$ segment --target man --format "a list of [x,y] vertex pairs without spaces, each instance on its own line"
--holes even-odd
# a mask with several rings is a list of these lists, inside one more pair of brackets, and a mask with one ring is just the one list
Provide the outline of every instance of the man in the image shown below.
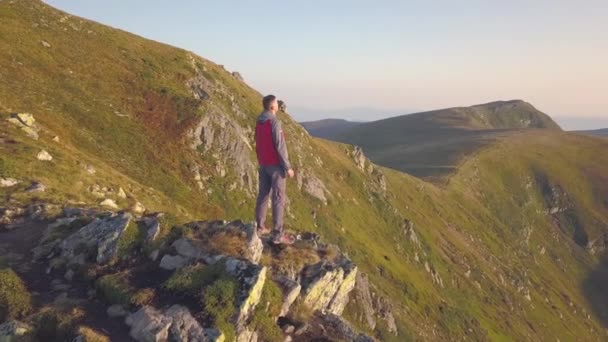
[[259,234],[265,234],[271,232],[265,225],[269,197],[272,195],[272,216],[273,222],[272,241],[277,244],[293,244],[294,237],[283,231],[284,208],[286,199],[286,176],[293,177],[294,172],[289,161],[285,137],[281,124],[276,115],[279,109],[277,98],[273,95],[263,97],[263,104],[264,110],[257,119],[255,132],[256,142],[256,152],[259,165],[259,192],[256,205],[255,214]]

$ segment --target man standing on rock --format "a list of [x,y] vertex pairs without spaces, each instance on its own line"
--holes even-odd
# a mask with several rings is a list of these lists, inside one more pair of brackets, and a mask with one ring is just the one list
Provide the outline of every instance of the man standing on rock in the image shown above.
[[285,137],[281,124],[276,115],[279,109],[277,98],[273,94],[263,97],[263,104],[264,110],[259,116],[256,123],[255,137],[256,143],[256,152],[259,165],[259,190],[255,212],[259,235],[271,232],[265,225],[269,197],[272,193],[272,216],[273,222],[272,239],[275,244],[290,244],[294,242],[293,236],[285,233],[283,227],[284,210],[286,199],[286,176],[293,177],[294,172],[289,161]]

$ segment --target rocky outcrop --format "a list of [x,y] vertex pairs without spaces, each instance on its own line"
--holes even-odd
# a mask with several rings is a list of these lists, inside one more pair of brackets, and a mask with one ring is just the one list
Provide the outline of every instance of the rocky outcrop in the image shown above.
[[374,330],[379,322],[381,322],[386,326],[386,330],[392,334],[397,335],[397,327],[393,313],[392,306],[388,300],[378,294],[374,291],[373,287],[369,282],[368,277],[361,273],[357,274],[355,290],[353,292],[353,299],[356,305],[361,309],[362,315],[356,318],[361,322],[364,322],[370,329]]
[[266,280],[267,272],[267,267],[257,265],[233,258],[228,258],[225,262],[225,271],[237,279],[241,287],[239,291],[237,302],[237,312],[235,316],[235,321],[238,327],[244,325],[249,319],[260,300],[263,288]]
[[96,259],[97,263],[102,264],[106,263],[112,259],[116,254],[118,241],[121,235],[132,220],[132,216],[126,212],[121,214],[105,218],[96,218],[94,221],[83,227],[63,241],[60,246],[61,252],[61,256],[71,261],[82,261],[84,255],[83,246],[96,250]]
[[130,328],[130,336],[137,341],[146,342],[185,341],[210,342],[221,342],[225,339],[222,333],[215,329],[203,329],[190,313],[188,309],[180,305],[174,305],[162,312],[150,306],[145,306],[140,309],[126,318],[125,322]]
[[350,323],[338,315],[329,313],[329,314],[316,313],[313,317],[305,332],[302,336],[302,340],[313,341],[323,340],[338,341],[367,342],[372,342],[376,341],[374,338],[357,332]]
[[244,79],[240,73],[236,71],[235,71],[231,73],[234,78],[240,81],[244,81]]
[[251,134],[250,130],[243,127],[235,120],[228,116],[224,115],[218,111],[211,111],[204,115],[197,126],[192,133],[193,140],[192,147],[210,158],[215,166],[216,172],[220,177],[224,177],[228,175],[228,170],[234,172],[238,185],[252,195],[256,184],[257,178],[256,167],[252,161],[253,149],[252,144],[249,138]]
[[274,280],[280,287],[283,295],[283,299],[279,316],[283,316],[287,315],[291,306],[299,296],[301,291],[301,285],[297,282],[285,276],[277,276]]
[[344,259],[337,263],[331,263],[323,260],[319,263],[308,267],[303,271],[304,275],[302,282],[303,283],[302,296],[303,301],[310,309],[341,315],[348,301],[348,295],[355,285],[355,281],[357,273],[357,267],[348,260]]
[[11,320],[0,324],[0,341],[5,342],[16,341],[20,341],[20,338],[24,336],[33,329],[28,325],[19,321]]
[[38,139],[39,137],[38,133],[40,130],[33,115],[28,113],[12,113],[8,119],[9,122],[17,127],[22,130],[25,134],[34,139]]

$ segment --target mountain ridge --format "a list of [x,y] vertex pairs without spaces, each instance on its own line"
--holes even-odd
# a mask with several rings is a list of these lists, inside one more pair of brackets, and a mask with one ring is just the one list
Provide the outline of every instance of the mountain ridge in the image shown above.
[[[235,236],[221,229],[225,223],[251,220],[256,187],[253,125],[261,107],[261,95],[222,67],[197,55],[67,15],[37,1],[0,2],[0,15],[6,24],[0,27],[0,61],[4,76],[0,82],[0,106],[3,110],[0,131],[1,220],[4,230],[0,238],[23,234],[14,244],[0,246],[0,257],[28,287],[46,278],[44,296],[35,297],[32,313],[18,316],[40,334],[50,310],[77,312],[83,302],[100,312],[76,323],[102,330],[108,325],[126,327],[121,318],[107,318],[103,313],[117,296],[130,315],[140,311],[148,300],[184,305],[194,313],[211,314],[199,300],[186,300],[163,288],[151,293],[145,280],[158,284],[161,261],[178,263],[186,255],[205,256],[185,245],[193,240],[197,248],[240,247],[232,238],[248,238],[238,229]],[[603,170],[607,168],[606,141],[553,130],[529,130],[497,140],[463,160],[446,186],[440,187],[407,174],[376,165],[364,155],[369,151],[349,145],[311,138],[286,112],[279,112],[297,175],[288,185],[287,229],[311,235],[310,245],[325,246],[315,235],[338,247],[368,280],[371,304],[366,300],[364,280],[357,279],[342,316],[363,333],[384,341],[470,339],[476,340],[603,339],[608,315],[602,291],[602,256],[608,224],[608,206],[599,200],[608,194]],[[61,243],[77,241],[71,234],[85,231],[83,218],[58,228],[48,241],[32,241],[34,247],[16,251],[13,246],[42,233],[74,207],[97,222],[112,222],[126,210],[137,224],[126,228],[111,267],[98,267],[85,245],[63,250]],[[320,257],[339,256],[334,248],[303,250],[298,246],[261,257],[258,265],[274,276],[295,274],[303,266],[315,270]],[[31,261],[30,251],[43,249],[52,241],[59,243],[58,254],[40,263]],[[276,328],[274,322],[257,321],[246,326],[267,340],[266,329]],[[72,269],[64,254],[86,252],[84,268]],[[56,293],[47,288],[54,282],[55,289],[71,286],[66,299],[55,302]],[[142,311],[155,317],[172,316],[161,306]],[[182,273],[166,271],[165,276],[194,275],[201,269],[187,267]],[[139,295],[135,299],[112,295],[124,288]],[[146,241],[147,231],[155,226],[158,234],[153,242]],[[297,324],[279,334],[296,338]],[[35,128],[37,139],[29,135],[22,122]],[[214,289],[231,287],[229,280],[215,283]],[[82,288],[93,291],[90,298],[72,290]],[[9,112],[31,112],[16,121]],[[318,322],[309,321],[313,332],[322,332]],[[216,275],[211,263],[201,262],[203,268]],[[214,324],[209,320],[196,316],[197,324]],[[148,268],[143,278],[136,260]],[[33,228],[22,225],[28,219],[38,223]],[[294,309],[291,319],[306,312]],[[67,330],[70,339],[78,332]],[[159,248],[155,260],[148,259]],[[76,276],[67,281],[71,270]]]

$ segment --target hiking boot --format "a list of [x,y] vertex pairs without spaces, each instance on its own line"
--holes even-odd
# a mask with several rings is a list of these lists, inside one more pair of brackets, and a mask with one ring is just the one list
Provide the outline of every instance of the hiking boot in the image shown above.
[[257,228],[257,234],[260,235],[265,235],[271,233],[271,229],[264,226],[262,226]]
[[295,238],[293,235],[285,233],[274,234],[272,241],[272,243],[279,245],[280,244],[290,245],[294,243],[295,242]]

